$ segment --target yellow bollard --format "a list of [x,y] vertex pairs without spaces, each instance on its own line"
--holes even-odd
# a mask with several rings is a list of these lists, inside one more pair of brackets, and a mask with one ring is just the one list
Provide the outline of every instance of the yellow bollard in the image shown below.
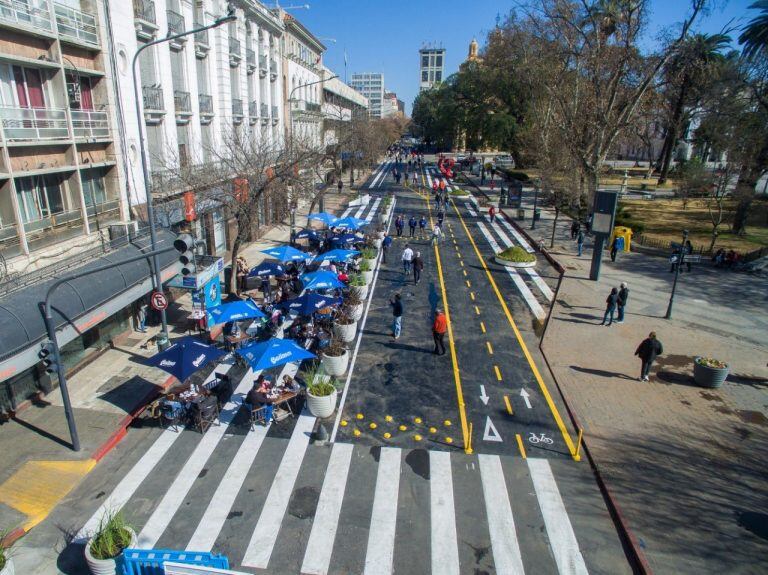
[[580,460],[580,450],[582,442],[583,434],[583,428],[579,428],[579,432],[578,434],[576,452],[574,457],[577,461]]
[[471,421],[469,424],[469,429],[467,441],[465,441],[465,453],[468,454],[473,454],[472,443],[473,424]]

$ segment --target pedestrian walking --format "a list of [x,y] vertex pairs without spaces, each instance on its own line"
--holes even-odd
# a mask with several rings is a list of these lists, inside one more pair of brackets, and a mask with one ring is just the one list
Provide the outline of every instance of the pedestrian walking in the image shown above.
[[402,215],[398,215],[395,221],[395,225],[398,238],[399,237],[401,237],[403,232],[404,224],[404,219]]
[[407,243],[401,257],[403,265],[403,270],[405,275],[410,275],[412,261],[414,253]]
[[396,340],[401,336],[402,324],[403,306],[400,293],[398,293],[389,302],[392,307],[393,319],[392,335],[394,340]]
[[338,189],[338,193],[341,194],[343,190],[343,185],[344,187],[343,181],[341,177],[339,177],[337,185]]
[[442,231],[440,226],[439,225],[435,225],[432,232],[431,244],[436,245],[440,243],[442,235]]
[[[606,308],[603,319],[601,325],[605,325],[609,326],[612,324],[617,303],[618,299],[618,291],[616,287],[612,288],[610,293],[606,300]],[[606,325],[606,320],[608,322]]]
[[444,337],[447,330],[447,319],[442,309],[437,308],[435,317],[432,328],[434,344],[435,344],[433,353],[437,355],[445,355],[446,351],[444,341]]
[[409,226],[410,237],[414,237],[415,235],[416,228],[418,224],[418,221],[415,216],[411,216],[408,222]]
[[432,184],[432,188],[433,192],[437,197],[438,187],[437,180],[433,180]]
[[424,234],[427,223],[426,217],[422,215],[418,223],[419,225],[419,239],[423,239]]
[[570,230],[572,240],[576,239],[576,237],[580,229],[580,225],[578,221],[574,220],[572,223]]
[[610,254],[611,262],[615,262],[619,247],[619,238],[618,236],[613,238],[613,240],[611,244]]
[[494,224],[496,213],[496,209],[494,205],[491,205],[488,212],[489,214],[490,222]]
[[446,183],[445,179],[441,179],[439,184],[439,188],[441,192],[444,192],[446,188]]
[[617,323],[623,323],[624,319],[625,307],[627,303],[629,294],[629,290],[626,282],[622,282],[619,289],[618,294],[617,300],[618,312]]
[[577,240],[578,256],[582,256],[584,241],[584,232],[580,229],[579,228],[577,235],[576,242]]
[[409,175],[408,171],[405,171],[404,174],[404,185],[408,186],[407,185],[409,181]]
[[142,333],[146,333],[146,326],[148,305],[142,302],[138,307],[136,316],[137,330]]
[[439,226],[442,227],[443,222],[445,215],[445,211],[441,208],[438,212],[437,217]]
[[393,240],[390,235],[385,233],[385,235],[382,241],[382,246],[383,250],[382,257],[382,263],[387,263],[387,256],[388,252]]
[[684,247],[684,251],[685,255],[684,262],[687,268],[687,272],[691,273],[691,264],[689,256],[693,254],[693,248],[692,244],[690,240],[686,240]]
[[649,381],[649,376],[651,367],[657,356],[663,354],[663,347],[660,341],[658,340],[655,332],[650,332],[649,336],[644,340],[640,344],[636,350],[634,355],[641,359],[641,374],[638,381]]
[[413,273],[414,279],[414,284],[419,284],[420,280],[421,273],[424,267],[424,263],[422,258],[420,252],[417,251],[414,256],[412,262]]

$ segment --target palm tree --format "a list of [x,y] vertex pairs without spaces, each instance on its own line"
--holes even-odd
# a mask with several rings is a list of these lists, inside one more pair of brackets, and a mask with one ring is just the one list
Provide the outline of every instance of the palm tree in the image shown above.
[[740,44],[744,45],[742,55],[748,59],[755,59],[759,57],[768,57],[768,0],[758,0],[749,6],[750,9],[755,9],[761,12],[756,16],[743,28],[738,40]]
[[694,34],[683,43],[675,56],[670,62],[665,71],[668,78],[673,80],[672,85],[677,84],[678,88],[675,95],[662,153],[660,173],[658,183],[663,184],[667,178],[673,154],[679,138],[686,109],[697,105],[701,88],[710,82],[714,66],[720,64],[724,58],[723,51],[731,44],[731,38],[724,34]]

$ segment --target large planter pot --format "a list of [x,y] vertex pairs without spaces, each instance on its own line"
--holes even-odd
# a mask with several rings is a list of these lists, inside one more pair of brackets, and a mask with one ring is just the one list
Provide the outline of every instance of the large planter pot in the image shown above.
[[374,244],[377,249],[380,249],[382,245],[382,241],[384,240],[378,238],[374,240]]
[[14,568],[13,561],[11,558],[7,558],[5,565],[1,570],[0,568],[0,575],[14,575]]
[[494,261],[504,266],[514,268],[532,268],[536,266],[536,260],[529,262],[515,262],[507,260],[494,256]]
[[346,372],[349,362],[349,351],[345,351],[341,356],[328,356],[323,354],[321,360],[325,373],[332,376],[341,376]]
[[356,321],[356,322],[360,320],[362,316],[364,308],[364,304],[362,303],[355,306],[350,306],[350,317]]
[[368,271],[362,271],[361,273],[366,282],[366,284],[370,284],[372,281],[374,272],[372,270]]
[[[116,562],[117,558],[105,559],[97,559],[92,556],[90,551],[91,547],[91,540],[89,540],[85,548],[85,559],[90,571],[94,575],[117,575],[117,566]],[[136,546],[137,542],[137,537],[135,532],[129,528],[131,535],[131,542],[129,546],[132,548]]]
[[352,323],[346,325],[337,323],[334,323],[333,328],[334,334],[344,342],[349,342],[353,340],[356,334],[357,326],[357,321],[353,321]]
[[729,370],[729,366],[722,368],[709,367],[698,363],[698,357],[694,359],[694,379],[697,384],[703,387],[710,388],[720,388],[728,376]]
[[358,290],[361,299],[365,300],[368,294],[369,287],[367,283],[366,285],[362,286],[351,286]]
[[337,393],[335,389],[330,395],[324,396],[314,396],[308,391],[306,395],[308,408],[311,414],[318,418],[324,419],[330,417],[334,412],[336,407]]

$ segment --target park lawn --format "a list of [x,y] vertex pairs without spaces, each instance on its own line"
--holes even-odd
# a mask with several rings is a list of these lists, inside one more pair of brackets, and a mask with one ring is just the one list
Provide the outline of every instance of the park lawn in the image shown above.
[[[708,248],[710,243],[712,226],[705,200],[690,200],[687,209],[683,210],[681,200],[674,199],[668,200],[621,200],[620,205],[630,216],[630,220],[644,224],[643,235],[662,240],[680,241],[684,228],[689,230],[689,237],[694,246]],[[719,233],[715,248],[733,249],[742,254],[768,245],[768,200],[757,200],[753,202],[748,220],[747,232],[746,236],[735,236],[729,232],[733,214],[734,202],[726,202],[723,223],[719,228]]]

